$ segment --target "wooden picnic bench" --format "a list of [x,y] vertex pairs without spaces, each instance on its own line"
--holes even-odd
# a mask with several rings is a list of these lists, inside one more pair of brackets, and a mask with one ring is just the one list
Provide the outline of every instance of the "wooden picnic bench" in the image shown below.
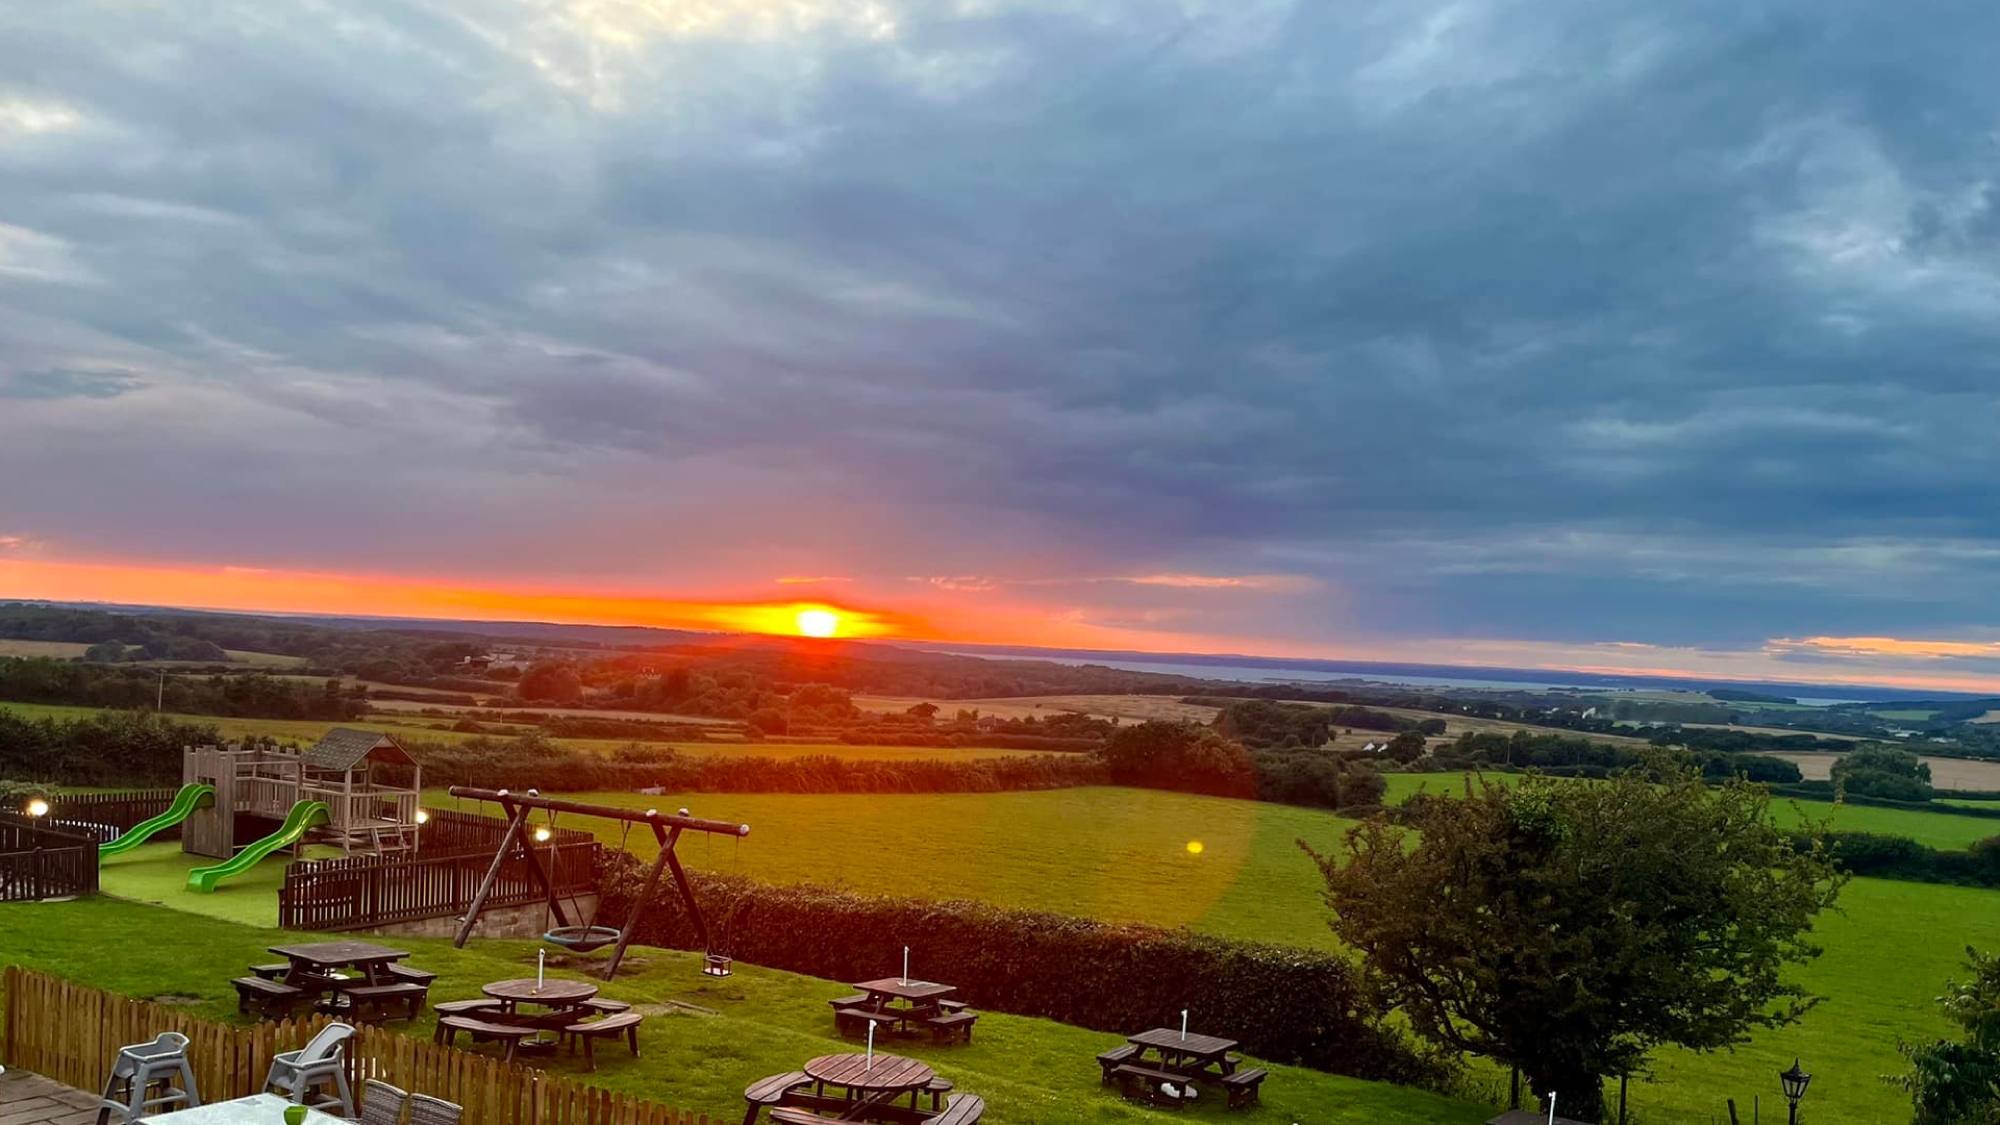
[[[344,988],[340,993],[348,1001],[347,1012],[357,1022],[372,1023],[383,1022],[391,1018],[417,1019],[428,996],[428,985],[404,982],[400,983]],[[403,1014],[399,1017],[392,1015],[399,1007]]]
[[892,1031],[904,1021],[905,1017],[895,1013],[874,1011],[856,1007],[835,1009],[836,1028],[844,1034],[859,1035],[864,1033],[867,1026],[873,1024],[882,1031]]
[[1228,1096],[1229,1108],[1242,1108],[1259,1101],[1259,1087],[1267,1075],[1265,1070],[1257,1068],[1235,1070],[1220,1079]]
[[579,1007],[604,1015],[617,1015],[631,1010],[632,1005],[626,1002],[607,998],[595,997],[583,1002]]
[[250,970],[254,975],[267,979],[275,980],[283,978],[290,972],[292,967],[290,962],[283,962],[251,966]]
[[1096,1058],[1102,1070],[1102,1082],[1107,1085],[1111,1083],[1116,1069],[1139,1053],[1140,1049],[1137,1045],[1127,1043],[1098,1054]]
[[761,1108],[781,1106],[788,1096],[796,1090],[811,1084],[811,1079],[802,1071],[793,1071],[759,1079],[745,1088],[744,1097],[749,1106],[744,1121],[744,1125],[754,1125]]
[[440,1016],[465,1015],[481,1012],[496,1012],[504,1009],[504,1003],[500,1000],[488,998],[471,999],[440,1002],[432,1007]]
[[952,1097],[944,1111],[931,1119],[931,1125],[975,1125],[980,1119],[985,1106],[983,1099],[975,1095],[965,1094]]
[[628,1011],[596,1019],[569,1024],[561,1029],[561,1034],[570,1039],[572,1055],[579,1040],[583,1044],[586,1067],[589,1072],[595,1072],[593,1044],[597,1039],[626,1037],[632,1056],[636,1058],[640,1055],[637,1032],[644,1016],[639,1013]]
[[974,1024],[978,1018],[977,1014],[967,1011],[959,1011],[935,1016],[924,1021],[934,1032],[939,1042],[948,1042],[954,1038],[962,1037],[965,1042],[970,1043]]
[[385,966],[387,975],[396,982],[422,985],[427,988],[436,982],[439,974],[419,969],[397,962],[392,962]]
[[439,1020],[434,1041],[451,1047],[458,1032],[466,1032],[475,1044],[493,1041],[504,1042],[506,1046],[503,1061],[512,1062],[523,1041],[538,1034],[540,1029],[530,1026],[494,1023],[467,1016],[447,1016]]
[[291,1014],[296,1008],[310,1000],[310,995],[304,990],[258,975],[234,978],[231,983],[239,995],[239,1013],[256,1014],[263,1018],[282,1019]]
[[[1121,1091],[1127,1097],[1132,1097],[1132,1083],[1139,1082],[1148,1100],[1184,1109],[1193,1099],[1187,1089],[1188,1077],[1182,1073],[1142,1064],[1127,1062],[1116,1067],[1113,1073],[1120,1085]],[[1165,1087],[1173,1085],[1176,1092],[1169,1094]]]

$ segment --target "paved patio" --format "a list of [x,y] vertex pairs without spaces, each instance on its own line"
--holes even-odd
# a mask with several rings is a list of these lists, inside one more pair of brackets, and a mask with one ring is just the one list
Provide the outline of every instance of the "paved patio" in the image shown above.
[[0,1125],[92,1125],[96,1119],[97,1097],[33,1074],[11,1069],[0,1075]]

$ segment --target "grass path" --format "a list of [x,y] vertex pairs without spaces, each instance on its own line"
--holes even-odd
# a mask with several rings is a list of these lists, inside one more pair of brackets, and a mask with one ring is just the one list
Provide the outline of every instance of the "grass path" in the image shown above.
[[[646,1006],[641,1059],[611,1048],[600,1051],[596,1084],[732,1121],[742,1113],[741,1089],[759,1077],[796,1068],[815,1055],[856,1049],[833,1033],[826,1000],[849,991],[845,984],[741,965],[727,981],[703,978],[695,954],[642,949],[604,994]],[[1038,1019],[983,1013],[972,1045],[947,1047],[899,1041],[893,1050],[926,1060],[960,1088],[986,1097],[995,1125],[1141,1125],[1172,1120],[1318,1125],[1476,1125],[1492,1111],[1419,1091],[1284,1067],[1272,1067],[1260,1109],[1232,1114],[1207,1097],[1202,1107],[1184,1114],[1129,1105],[1099,1083],[1093,1055],[1119,1043],[1119,1037]],[[144,999],[169,994],[193,998],[194,1014],[239,1023],[229,980],[287,938],[284,933],[101,898],[66,904],[0,904],[0,945],[9,961]],[[396,938],[393,943],[412,952],[411,964],[440,973],[432,1001],[478,996],[481,983],[533,974],[533,943],[483,940],[456,951],[443,939]],[[559,1057],[548,1068],[565,1074],[581,1071],[578,1064]],[[713,1015],[660,1007],[671,1000],[696,1005]],[[391,1025],[427,1038],[429,1019],[416,1025]]]

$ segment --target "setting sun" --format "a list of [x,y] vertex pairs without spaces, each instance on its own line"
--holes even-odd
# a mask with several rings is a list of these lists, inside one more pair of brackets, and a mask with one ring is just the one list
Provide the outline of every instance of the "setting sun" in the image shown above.
[[834,612],[826,609],[813,608],[800,611],[796,617],[797,631],[802,635],[810,637],[827,638],[835,635],[840,625],[840,616]]

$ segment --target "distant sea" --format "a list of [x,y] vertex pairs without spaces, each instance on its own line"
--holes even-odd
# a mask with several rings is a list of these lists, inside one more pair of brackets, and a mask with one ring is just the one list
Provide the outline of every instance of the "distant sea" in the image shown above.
[[[1037,655],[1033,659],[1074,666],[1092,665],[1130,671],[1182,676],[1191,678],[1255,683],[1358,682],[1500,690],[1556,690],[1582,688],[1599,691],[1608,690],[1601,685],[1556,681],[1544,682],[1427,676],[1402,673],[1355,671],[1326,671],[1306,669],[1138,661]],[[992,651],[932,649],[957,655],[994,658]]]
[[[1611,686],[1598,677],[1564,680],[1560,671],[1550,672],[1547,681],[1421,675],[1390,669],[1350,668],[1334,671],[1299,668],[1241,666],[1221,664],[1161,662],[1037,654],[1032,658],[1074,666],[1094,665],[1130,671],[1259,684],[1318,683],[1365,683],[1503,691],[1584,691],[1602,693],[1637,690],[1682,690],[1697,694],[1701,688]],[[1797,703],[1810,706],[1826,706],[1867,701],[1857,698],[1810,697],[1794,696]],[[992,651],[934,649],[959,655],[993,658]]]

